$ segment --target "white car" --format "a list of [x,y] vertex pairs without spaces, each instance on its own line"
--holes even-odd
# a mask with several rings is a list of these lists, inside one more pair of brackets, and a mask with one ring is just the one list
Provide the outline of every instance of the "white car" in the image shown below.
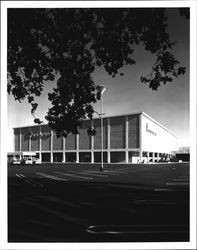
[[20,165],[21,164],[21,160],[19,159],[13,159],[12,162],[13,165]]
[[41,163],[40,159],[32,157],[27,157],[23,159],[23,163],[27,165],[40,164],[41,164]]
[[36,158],[33,159],[33,164],[41,164],[41,160]]
[[32,158],[27,158],[24,160],[25,164],[33,164],[34,163]]

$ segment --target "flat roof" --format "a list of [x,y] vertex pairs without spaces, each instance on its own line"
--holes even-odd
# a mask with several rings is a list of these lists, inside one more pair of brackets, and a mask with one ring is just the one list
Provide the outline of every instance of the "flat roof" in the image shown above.
[[[120,117],[132,115],[138,115],[142,114],[143,115],[149,119],[162,128],[171,134],[175,137],[178,138],[177,136],[168,129],[154,119],[144,112],[143,111],[139,111],[141,112],[128,113],[113,115],[107,116],[103,115],[103,118],[107,118]],[[47,123],[43,123],[38,125],[36,125],[38,124],[25,126],[13,127],[13,129],[23,128],[36,127],[49,125]],[[95,117],[95,118],[92,119],[94,120],[100,119],[99,117]],[[89,120],[91,119],[84,119],[84,121]]]
[[[133,113],[128,113],[115,115],[107,116],[103,115],[103,118],[106,118],[117,117],[131,115],[139,115],[143,113],[144,112],[137,112]],[[32,127],[41,126],[48,125],[47,123],[44,123],[40,124],[35,124],[23,126],[13,127],[13,129],[22,128]],[[93,118],[94,120],[99,119],[101,118],[98,117]],[[89,120],[91,119],[84,119],[84,121]]]

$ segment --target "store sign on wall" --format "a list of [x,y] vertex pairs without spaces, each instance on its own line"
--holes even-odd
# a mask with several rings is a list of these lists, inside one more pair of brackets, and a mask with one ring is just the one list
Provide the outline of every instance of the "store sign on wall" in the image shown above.
[[157,135],[156,132],[155,132],[148,127],[148,123],[146,123],[146,130],[149,134],[150,133],[155,136]]

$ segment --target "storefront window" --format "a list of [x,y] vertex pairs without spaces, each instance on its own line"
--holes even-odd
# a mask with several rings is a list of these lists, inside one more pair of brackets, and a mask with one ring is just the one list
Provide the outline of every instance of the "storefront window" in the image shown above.
[[72,152],[68,153],[65,153],[66,158],[66,162],[76,162],[76,153]]
[[79,161],[82,162],[91,162],[91,153],[89,152],[80,152],[79,155]]
[[147,152],[143,152],[142,156],[145,157],[147,157]]

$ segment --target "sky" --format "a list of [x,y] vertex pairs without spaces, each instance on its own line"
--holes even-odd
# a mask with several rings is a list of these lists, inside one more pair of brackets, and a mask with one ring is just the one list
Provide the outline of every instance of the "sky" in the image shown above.
[[[142,46],[138,46],[135,50],[134,54],[134,58],[136,61],[136,65],[132,66],[126,66],[121,70],[124,74],[124,76],[117,76],[113,78],[106,73],[102,68],[97,68],[93,74],[93,78],[96,84],[100,85],[104,85],[109,89],[103,94],[104,112],[107,116],[123,114],[129,113],[144,112],[163,125],[176,135],[179,139],[179,146],[189,146],[189,124],[190,106],[189,108],[190,98],[189,63],[189,21],[180,15],[176,8],[168,10],[168,30],[172,41],[177,41],[177,43],[173,50],[175,57],[180,61],[181,65],[186,67],[186,73],[178,78],[173,80],[173,82],[160,86],[157,91],[149,90],[149,86],[140,82],[140,76],[149,74],[155,58],[149,53],[144,50]],[[27,104],[27,100],[21,103],[16,102],[12,96],[8,96],[8,151],[13,151],[13,132],[12,128],[22,126],[33,125],[33,118],[30,111],[31,107]],[[43,120],[50,105],[46,94],[51,91],[54,86],[55,82],[47,82],[42,95],[38,100],[39,106],[36,112],[36,116]],[[95,105],[95,109],[99,112],[99,103]]]

